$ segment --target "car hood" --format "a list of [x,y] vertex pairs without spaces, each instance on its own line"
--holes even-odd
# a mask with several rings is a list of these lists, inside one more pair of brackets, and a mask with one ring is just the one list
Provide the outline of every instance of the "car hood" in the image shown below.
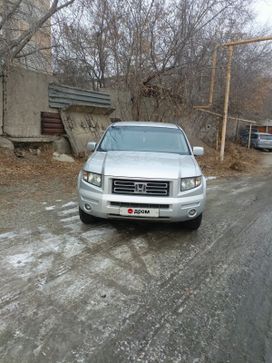
[[109,176],[133,178],[148,178],[169,179],[173,179],[196,176],[201,174],[200,169],[195,159],[192,155],[183,155],[167,153],[139,152],[132,152],[110,151],[108,152],[96,152],[89,158],[84,167],[85,170]]

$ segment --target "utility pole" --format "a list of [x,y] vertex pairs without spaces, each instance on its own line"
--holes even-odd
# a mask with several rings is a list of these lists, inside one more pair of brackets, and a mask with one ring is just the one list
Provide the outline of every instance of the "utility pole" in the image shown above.
[[230,90],[231,74],[231,70],[233,51],[233,46],[231,45],[232,46],[228,46],[227,51],[228,49],[228,59],[226,75],[225,96],[224,103],[223,120],[221,137],[220,154],[220,160],[222,161],[224,160],[225,142],[226,136],[227,122],[228,116],[229,98]]
[[272,36],[265,36],[267,37],[262,37],[250,39],[245,39],[234,41],[233,41],[223,44],[223,46],[226,46],[228,50],[228,59],[226,75],[225,97],[224,104],[223,120],[221,140],[220,156],[220,160],[223,161],[224,160],[225,146],[226,133],[228,117],[228,112],[229,98],[230,90],[231,72],[231,68],[233,52],[233,48],[234,46],[243,45],[260,42],[266,41],[270,41],[272,40]]
[[219,47],[227,47],[228,53],[228,60],[226,74],[226,79],[225,92],[224,105],[223,120],[221,136],[220,159],[222,161],[224,160],[225,148],[225,143],[227,126],[228,116],[228,111],[230,91],[231,73],[231,68],[233,52],[234,46],[243,45],[260,42],[267,41],[272,41],[272,36],[268,36],[264,37],[260,37],[251,39],[244,39],[233,41],[220,45],[216,45],[216,46],[213,52],[212,59],[212,68],[210,88],[209,97],[209,103],[206,105],[193,106],[200,111],[204,111],[209,112],[215,115],[220,115],[207,110],[211,108],[213,101],[213,97],[215,82],[215,78],[217,58],[217,51]]

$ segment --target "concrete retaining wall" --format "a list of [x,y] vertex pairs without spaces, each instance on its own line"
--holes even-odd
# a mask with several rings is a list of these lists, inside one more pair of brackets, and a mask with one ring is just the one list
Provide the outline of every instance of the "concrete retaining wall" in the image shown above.
[[[178,109],[173,105],[169,106],[169,102],[161,100],[157,103],[155,99],[151,97],[142,97],[140,107],[140,120],[147,121],[154,121],[175,122],[180,121],[181,117],[178,117]],[[112,105],[116,110],[109,116],[112,118],[119,119],[125,121],[135,120],[133,116],[131,95],[129,91],[106,88],[106,89],[101,90],[111,95]]]
[[7,108],[6,118],[4,126],[4,132],[8,135],[14,137],[36,137],[41,135],[41,112],[46,111],[56,111],[48,107],[48,84],[52,78],[46,74],[40,73],[22,68],[14,68],[10,73],[7,82]]
[[[4,133],[12,137],[37,137],[41,136],[41,112],[56,112],[57,110],[49,107],[48,96],[48,84],[54,81],[53,77],[46,74],[40,73],[22,68],[15,68],[10,72],[7,84],[7,112],[4,127]],[[171,104],[166,100],[161,100],[158,102],[153,97],[143,97],[141,101],[140,114],[140,119],[145,120],[171,122],[177,123],[183,126],[188,134],[192,133],[201,138],[210,144],[214,144],[216,140],[217,131],[219,124],[218,118],[209,115],[204,115],[199,112],[194,112],[190,115],[184,115],[180,114],[179,103]],[[130,92],[125,90],[122,91],[114,89],[104,89],[103,91],[111,95],[112,105],[116,110],[107,118],[125,120],[133,120],[132,102]],[[0,82],[0,135],[2,128],[2,82]],[[229,138],[233,137],[235,133],[235,125],[229,121],[227,132]]]

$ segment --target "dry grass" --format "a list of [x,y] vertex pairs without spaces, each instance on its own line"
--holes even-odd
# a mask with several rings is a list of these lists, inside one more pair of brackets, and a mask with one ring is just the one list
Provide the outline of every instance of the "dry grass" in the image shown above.
[[247,174],[252,172],[252,170],[256,171],[256,165],[259,159],[259,152],[252,149],[248,150],[248,149],[239,145],[231,143],[226,144],[225,157],[224,162],[220,162],[219,156],[219,152],[213,149],[209,148],[205,148],[205,155],[198,159],[200,165],[203,171],[206,176],[231,176],[238,175],[242,173]]
[[[45,182],[47,185],[50,180],[55,179],[61,180],[61,183],[68,188],[75,189],[76,177],[83,163],[82,159],[77,160],[73,163],[61,162],[53,160],[52,155],[53,151],[51,147],[43,147],[40,155],[34,155],[30,152],[26,150],[23,157],[17,157],[13,152],[4,149],[0,149],[0,185],[17,185],[23,181],[34,180],[42,186]],[[219,160],[219,154],[212,148],[205,146],[205,155],[197,159],[203,171],[206,176],[231,176],[243,173],[247,173],[256,170],[256,166],[258,154],[255,150],[248,150],[238,145],[228,144],[226,148],[226,158],[222,164]]]
[[74,181],[82,165],[82,160],[76,160],[72,163],[55,161],[52,156],[53,151],[51,147],[47,146],[42,148],[40,155],[34,155],[27,150],[23,151],[24,155],[23,157],[18,157],[11,151],[4,149],[0,149],[0,185],[14,185],[22,181],[32,180],[34,179],[39,182],[43,182],[47,183],[50,179],[61,178],[68,186],[72,180]]

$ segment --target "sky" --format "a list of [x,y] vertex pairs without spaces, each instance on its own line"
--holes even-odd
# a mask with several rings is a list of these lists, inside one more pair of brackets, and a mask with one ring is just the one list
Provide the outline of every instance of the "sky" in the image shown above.
[[272,27],[272,0],[256,0],[254,5],[253,6],[257,16],[256,20],[259,24],[263,25],[270,26]]

